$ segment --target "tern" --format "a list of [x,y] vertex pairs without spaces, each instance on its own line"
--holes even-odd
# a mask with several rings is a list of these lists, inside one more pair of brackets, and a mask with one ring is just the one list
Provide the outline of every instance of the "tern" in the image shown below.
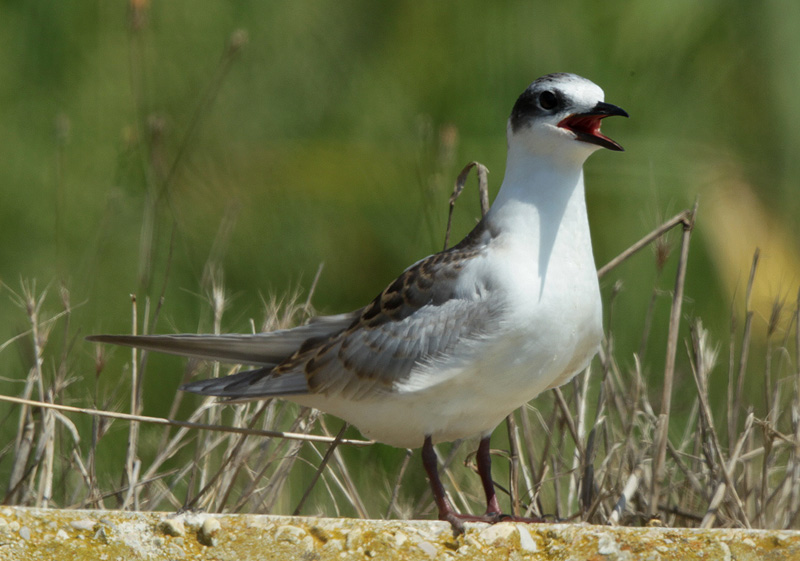
[[[459,244],[414,263],[367,305],[350,313],[312,318],[307,324],[295,328],[250,335],[94,335],[88,340],[256,367],[233,375],[188,383],[181,390],[237,402],[279,397],[330,413],[357,427],[365,436],[394,447],[422,448],[422,457],[440,517],[462,531],[464,521],[530,520],[502,514],[491,475],[490,433],[506,416],[544,391],[561,385],[586,368],[599,349],[603,335],[601,297],[593,254],[585,199],[583,164],[598,148],[622,151],[621,145],[599,132],[602,118],[629,115],[621,108],[605,102],[603,89],[576,74],[558,73],[537,78],[516,100],[507,123],[507,165],[504,179],[491,209]],[[477,464],[488,506],[483,516],[456,513],[440,480],[434,444],[480,435]]]

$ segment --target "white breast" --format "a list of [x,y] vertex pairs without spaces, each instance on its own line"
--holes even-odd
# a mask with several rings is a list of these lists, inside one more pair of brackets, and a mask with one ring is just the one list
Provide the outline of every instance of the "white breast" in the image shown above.
[[384,398],[352,401],[335,396],[305,396],[291,399],[320,408],[356,425],[364,435],[397,447],[419,447],[427,434],[437,443],[490,432],[504,417],[545,390],[564,383],[586,366],[598,350],[602,337],[602,310],[584,199],[583,176],[580,167],[570,170],[556,169],[529,157],[512,165],[514,151],[509,151],[509,171],[486,221],[492,238],[482,256],[470,260],[459,273],[458,285],[464,296],[486,299],[498,313],[500,321],[491,323],[491,329],[478,337],[462,340],[449,355],[418,366],[396,391]]
[[[601,301],[590,245],[587,252],[567,250],[566,259],[551,263],[546,276],[541,276],[525,236],[500,237],[487,256],[473,260],[462,272],[465,286],[481,286],[503,311],[500,329],[476,340],[466,341],[448,359],[428,364],[417,369],[405,388],[383,399],[364,401],[346,401],[332,396],[321,401],[316,395],[297,398],[298,402],[318,407],[343,418],[358,427],[365,436],[399,447],[419,447],[427,434],[436,442],[453,440],[490,432],[512,411],[551,387],[562,384],[585,367],[598,350],[602,338]],[[562,240],[556,240],[556,251],[562,251]]]

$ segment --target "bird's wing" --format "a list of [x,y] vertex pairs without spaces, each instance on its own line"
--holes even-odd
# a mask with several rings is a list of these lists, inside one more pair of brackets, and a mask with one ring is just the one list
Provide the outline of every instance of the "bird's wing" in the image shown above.
[[388,395],[404,391],[404,385],[416,367],[442,360],[449,355],[458,344],[468,340],[476,341],[499,324],[499,309],[487,298],[484,286],[465,287],[458,275],[466,263],[480,254],[480,248],[458,248],[452,250],[433,255],[412,266],[363,309],[347,329],[328,337],[308,340],[290,357],[274,368],[263,368],[231,377],[192,383],[183,388],[190,391],[242,400],[292,393],[287,388],[305,387],[308,393],[340,396],[354,400]]
[[203,335],[196,334],[150,335],[139,336],[129,335],[95,335],[87,337],[89,341],[114,344],[179,355],[219,361],[272,367],[280,363],[297,351],[304,342],[310,339],[326,338],[345,329],[358,317],[360,310],[351,313],[312,318],[306,325],[273,332],[247,335],[243,334]]

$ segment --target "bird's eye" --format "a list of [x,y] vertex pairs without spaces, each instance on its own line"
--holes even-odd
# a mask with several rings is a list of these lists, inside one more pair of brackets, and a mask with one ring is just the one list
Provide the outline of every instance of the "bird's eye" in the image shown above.
[[543,109],[548,110],[555,108],[558,104],[558,100],[556,95],[550,90],[546,90],[540,94],[539,99],[539,104]]

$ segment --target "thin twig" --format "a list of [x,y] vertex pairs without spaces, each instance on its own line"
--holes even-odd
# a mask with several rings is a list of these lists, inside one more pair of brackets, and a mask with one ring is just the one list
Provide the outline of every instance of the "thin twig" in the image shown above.
[[292,515],[297,516],[300,514],[305,503],[316,484],[338,445],[340,442],[348,426],[345,422],[328,448],[304,493],[297,505]]
[[[56,404],[8,396],[0,394],[0,401],[10,402],[23,405],[53,409],[63,411],[93,415],[101,417],[177,427],[215,431],[225,433],[230,433],[313,442],[333,443],[334,437],[280,431],[247,429],[235,427],[195,423],[163,418],[136,415]],[[342,439],[341,444],[360,446],[372,445],[375,441],[346,439]]]
[[[366,505],[359,494],[358,489],[341,454],[341,450],[337,447],[333,447],[333,457],[334,465],[339,471],[341,475],[341,484],[338,477],[332,473],[333,477],[343,490],[349,502],[356,510],[359,516],[363,518],[369,518],[368,511]],[[320,424],[324,432],[329,435],[330,433],[327,427],[326,419],[323,415],[320,419]]]
[[615,268],[623,262],[661,236],[673,228],[682,224],[685,230],[689,224],[693,224],[697,206],[696,202],[694,207],[683,211],[656,228],[649,233],[598,270],[598,277],[601,278],[611,270]]
[[573,419],[567,403],[560,388],[556,387],[553,391],[558,407],[562,413],[562,417],[569,431],[575,445],[575,449],[582,462],[584,455],[581,439]]
[[[125,484],[127,484],[127,492],[121,508],[125,510],[130,505],[133,498],[134,491],[137,487],[135,478],[139,470],[134,467],[137,462],[136,453],[140,423],[131,423],[129,427],[128,443],[125,460]],[[139,391],[139,370],[138,349],[134,347],[131,351],[131,382],[130,415],[138,415],[140,410],[138,401]],[[130,294],[132,313],[131,321],[133,335],[138,334],[138,316],[137,299],[135,294]],[[139,509],[134,505],[134,511]]]
[[749,355],[753,314],[751,307],[752,292],[760,255],[760,250],[756,248],[753,257],[745,298],[745,323],[736,385],[734,402],[729,413],[731,418],[729,430],[729,438],[732,438],[738,424],[738,419],[741,408],[743,389]]
[[444,251],[448,248],[453,213],[456,202],[463,190],[470,171],[475,168],[478,176],[479,184],[479,194],[482,217],[486,215],[489,209],[488,194],[488,168],[476,161],[473,161],[463,168],[456,180],[453,192],[450,198],[449,205],[449,211],[444,244]]
[[385,518],[389,518],[396,503],[398,498],[401,485],[404,475],[413,454],[413,450],[407,449],[398,474],[397,479],[393,487],[392,492],[386,511]]
[[509,491],[511,503],[511,511],[515,516],[519,516],[520,508],[520,500],[518,487],[519,483],[518,478],[520,459],[519,441],[517,437],[518,430],[513,413],[506,417],[506,423],[509,441]]
[[725,496],[727,491],[731,493],[743,517],[743,521],[747,528],[751,528],[743,506],[733,485],[733,481],[732,476],[734,468],[739,459],[744,443],[753,425],[754,418],[751,412],[746,421],[745,427],[736,444],[729,460],[723,470],[724,481],[719,482],[711,502],[703,519],[700,526],[702,528],[711,528],[718,514],[718,510],[721,503]]
[[682,222],[684,227],[681,245],[681,252],[676,274],[675,287],[669,322],[664,379],[661,408],[657,422],[654,440],[655,451],[653,469],[653,475],[649,511],[650,516],[656,515],[660,499],[661,487],[665,473],[665,465],[671,402],[681,314],[686,273],[688,263],[689,243],[694,225],[698,205],[696,201],[691,211]]
[[622,513],[626,508],[635,492],[638,488],[643,472],[641,465],[637,465],[629,477],[618,500],[617,501],[609,518],[608,523],[613,526],[619,523]]

